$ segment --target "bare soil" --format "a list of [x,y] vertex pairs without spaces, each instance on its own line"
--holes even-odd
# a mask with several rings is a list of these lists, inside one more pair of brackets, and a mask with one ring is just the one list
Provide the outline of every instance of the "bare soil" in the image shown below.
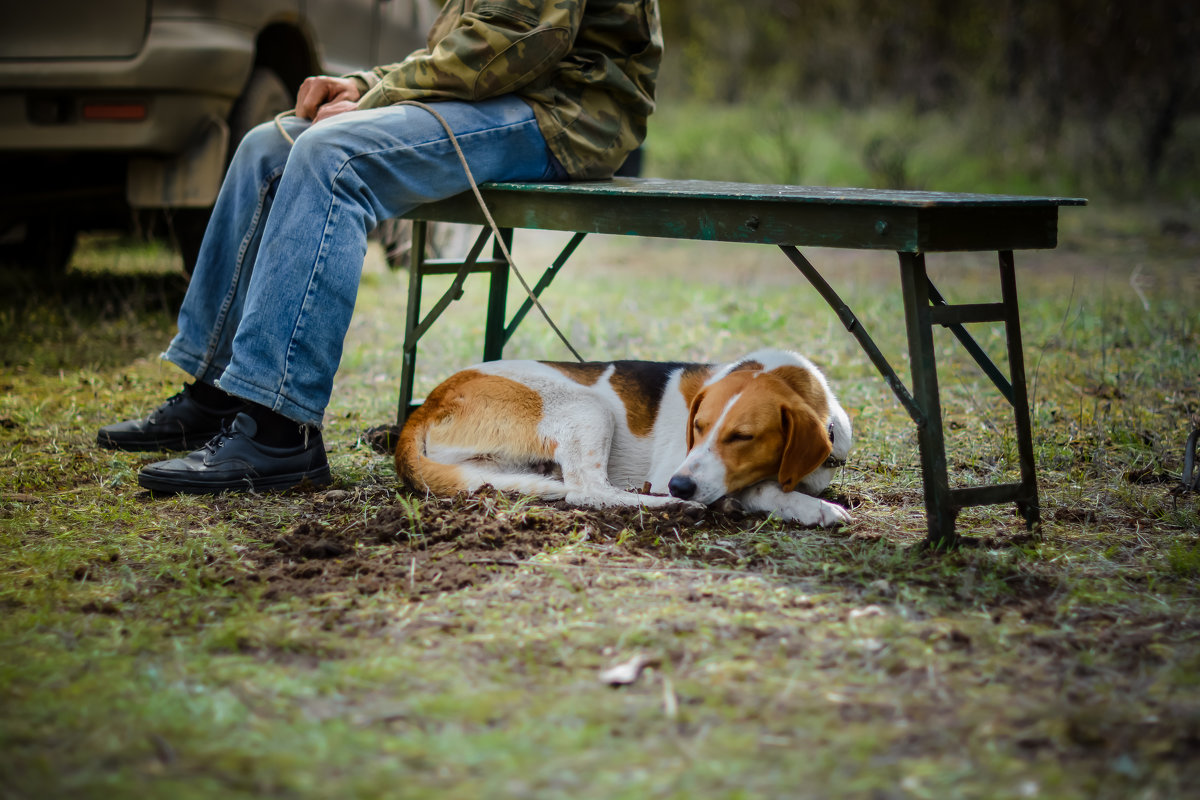
[[[627,508],[597,510],[572,508],[562,503],[536,504],[488,488],[476,495],[441,498],[411,495],[392,499],[364,517],[362,512],[365,498],[361,489],[354,492],[335,490],[314,496],[313,509],[283,535],[265,528],[255,532],[263,547],[248,552],[240,564],[215,564],[217,581],[266,583],[265,601],[355,591],[363,595],[400,589],[413,600],[478,585],[568,545],[588,543],[589,547],[572,550],[565,563],[664,563],[695,568],[802,577],[813,575],[811,565],[780,560],[759,549],[745,532],[766,519],[727,505],[702,512]],[[1056,591],[1055,582],[1034,571],[1013,573],[1010,583],[1019,590],[1009,600],[1032,614]],[[1020,545],[1030,537],[1018,525],[1010,533],[974,543],[992,546]],[[856,496],[843,494],[829,499],[852,510],[859,504]],[[938,579],[931,573],[928,585],[936,587]],[[876,539],[861,533],[846,538]],[[931,559],[957,555],[930,554]]]
[[[266,530],[259,532],[264,547],[249,554],[250,575],[245,574],[246,561],[226,578],[267,583],[266,600],[290,596],[309,596],[352,589],[364,594],[403,587],[413,599],[474,586],[521,565],[533,556],[582,540],[606,545],[621,542],[623,550],[668,556],[685,552],[685,533],[690,540],[698,527],[708,531],[735,530],[743,517],[740,513],[650,512],[637,509],[590,511],[569,508],[562,504],[528,505],[493,490],[450,498],[401,498],[383,506],[368,518],[361,518],[362,498],[356,493],[335,490],[317,498],[310,515],[281,536]],[[717,566],[747,563],[732,551],[722,550],[701,555],[704,562]]]

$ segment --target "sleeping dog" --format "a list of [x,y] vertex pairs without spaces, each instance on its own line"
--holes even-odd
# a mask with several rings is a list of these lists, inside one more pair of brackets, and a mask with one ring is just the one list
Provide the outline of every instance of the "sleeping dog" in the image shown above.
[[487,362],[459,372],[438,386],[408,419],[395,452],[396,471],[410,486],[441,495],[475,491],[483,485],[585,507],[710,505],[724,497],[735,498],[747,512],[764,512],[804,526],[837,526],[850,521],[845,509],[815,497],[828,487],[834,468],[845,461],[851,446],[851,423],[818,369],[807,358],[788,351],[763,350],[723,365],[629,361],[578,363],[514,360]]

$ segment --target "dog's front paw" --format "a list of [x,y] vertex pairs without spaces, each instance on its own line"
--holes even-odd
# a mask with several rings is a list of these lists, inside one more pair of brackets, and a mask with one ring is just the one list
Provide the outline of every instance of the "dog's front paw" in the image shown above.
[[810,496],[794,494],[787,497],[786,501],[770,513],[787,521],[806,527],[832,528],[848,524],[851,520],[849,513],[842,507]]
[[697,517],[706,512],[707,506],[698,502],[680,499],[669,495],[642,495],[641,499],[646,506],[667,509],[684,512],[689,516]]
[[842,507],[825,501],[820,501],[820,520],[816,526],[827,528],[837,527],[847,525],[852,522],[852,518],[848,511]]

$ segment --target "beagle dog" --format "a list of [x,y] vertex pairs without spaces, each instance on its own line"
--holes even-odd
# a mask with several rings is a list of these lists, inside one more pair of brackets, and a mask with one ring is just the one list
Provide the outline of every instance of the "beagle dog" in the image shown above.
[[815,497],[827,488],[835,468],[845,461],[851,446],[851,423],[819,370],[805,357],[789,351],[763,350],[723,365],[629,361],[576,363],[515,360],[486,362],[459,372],[438,386],[405,423],[394,455],[398,475],[412,487],[441,495],[475,491],[484,485],[584,507],[710,505],[726,496],[737,499],[747,512],[764,512],[803,526],[836,526],[850,522],[845,509]]

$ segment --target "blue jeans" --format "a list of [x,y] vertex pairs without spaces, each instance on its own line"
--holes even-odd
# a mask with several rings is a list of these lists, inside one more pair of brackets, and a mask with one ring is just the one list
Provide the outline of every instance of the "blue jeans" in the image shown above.
[[[369,232],[380,222],[423,204],[470,189],[460,162],[442,126],[428,112],[408,105],[342,113],[318,124],[289,117],[283,123],[296,144],[291,147],[272,122],[256,127],[240,143],[213,211],[178,319],[179,331],[163,356],[196,377],[304,424],[321,425],[355,303]],[[509,96],[478,103],[442,102],[435,106],[455,131],[477,181],[564,180],[565,174],[548,150],[530,107],[517,97]]]

